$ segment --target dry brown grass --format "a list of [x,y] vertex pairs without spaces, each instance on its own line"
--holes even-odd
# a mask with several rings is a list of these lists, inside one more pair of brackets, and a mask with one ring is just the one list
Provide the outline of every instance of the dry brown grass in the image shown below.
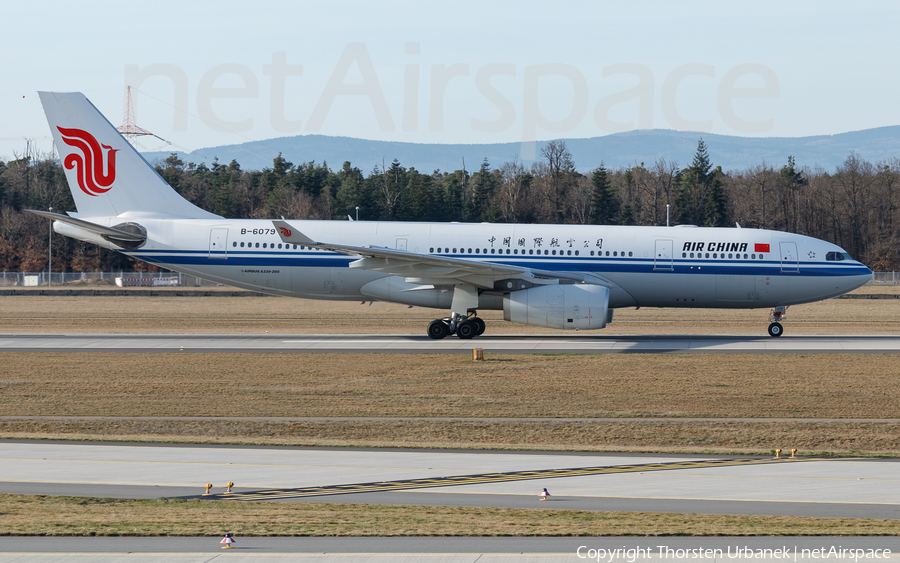
[[900,533],[900,522],[894,520],[643,513],[629,512],[590,512],[549,508],[529,509],[401,506],[309,503],[212,502],[159,500],[126,500],[10,495],[0,494],[0,535],[83,536],[87,535],[144,536],[220,536],[227,532],[238,536],[510,536],[782,536],[895,535]]
[[5,415],[126,416],[345,417],[486,417],[509,418],[538,417],[593,418],[603,417],[796,418],[900,418],[900,364],[894,355],[813,354],[805,355],[489,355],[487,361],[477,362],[462,354],[174,354],[14,353],[0,353],[0,411]]
[[[385,445],[423,447],[481,447],[614,450],[767,452],[774,447],[798,447],[806,453],[899,453],[900,363],[891,355],[490,355],[484,363],[460,355],[303,354],[180,354],[0,353],[0,411],[6,416],[159,417],[163,419],[51,420],[0,420],[0,436],[78,437],[260,443]],[[333,417],[337,420],[286,420],[282,417]],[[179,417],[234,417],[230,420],[185,420]],[[882,422],[810,419],[887,419]],[[768,422],[763,418],[793,419]]]

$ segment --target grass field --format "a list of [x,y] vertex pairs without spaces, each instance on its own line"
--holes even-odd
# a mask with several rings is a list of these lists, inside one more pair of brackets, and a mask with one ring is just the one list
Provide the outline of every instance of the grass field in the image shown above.
[[[489,355],[486,362],[473,362],[464,355],[292,354],[118,354],[0,353],[3,376],[0,380],[0,436],[292,444],[705,452],[766,453],[777,447],[824,455],[900,455],[900,363],[891,355]],[[23,419],[33,417],[112,417],[97,419]]]
[[127,536],[221,536],[227,532],[239,537],[258,536],[620,536],[849,536],[898,535],[900,522],[891,520],[833,518],[767,517],[752,516],[642,513],[638,512],[593,512],[553,509],[551,502],[539,509],[394,506],[349,504],[235,502],[207,502],[175,500],[126,500],[10,495],[0,494],[0,535],[87,536],[104,535]]

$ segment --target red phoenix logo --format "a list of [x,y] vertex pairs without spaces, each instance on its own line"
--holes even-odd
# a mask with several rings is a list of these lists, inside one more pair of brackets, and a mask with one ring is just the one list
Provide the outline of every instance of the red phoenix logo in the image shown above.
[[[80,150],[82,154],[72,153],[65,158],[63,163],[66,169],[70,170],[74,168],[79,186],[84,193],[91,196],[96,196],[108,192],[115,179],[116,171],[116,152],[120,149],[114,149],[110,146],[102,145],[89,133],[83,130],[57,127],[59,131],[63,136],[63,142],[68,145]],[[106,172],[104,173],[104,158],[103,149],[107,149],[106,158]]]
[[284,227],[279,227],[279,228],[281,232],[284,237],[290,237],[292,234],[292,230],[288,229]]

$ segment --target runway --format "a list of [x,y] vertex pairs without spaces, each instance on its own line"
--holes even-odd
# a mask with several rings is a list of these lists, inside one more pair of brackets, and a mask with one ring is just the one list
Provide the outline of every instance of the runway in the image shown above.
[[564,335],[520,335],[484,336],[469,340],[450,337],[440,340],[433,340],[423,335],[264,335],[110,334],[0,334],[0,352],[100,352],[210,353],[231,352],[254,353],[362,353],[367,352],[390,353],[471,353],[472,348],[482,348],[486,353],[531,354],[563,353],[569,354],[630,353],[895,353],[900,352],[900,335],[878,335],[786,336],[775,338],[764,336],[604,335],[571,333]]

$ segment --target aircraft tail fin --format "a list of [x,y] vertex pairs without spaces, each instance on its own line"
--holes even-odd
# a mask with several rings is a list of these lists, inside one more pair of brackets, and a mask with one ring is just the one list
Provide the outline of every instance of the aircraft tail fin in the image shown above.
[[173,216],[193,218],[214,218],[218,216],[196,207],[173,190],[153,168],[82,93],[39,92],[41,100],[79,215],[83,217],[105,217],[125,215],[138,216]]

